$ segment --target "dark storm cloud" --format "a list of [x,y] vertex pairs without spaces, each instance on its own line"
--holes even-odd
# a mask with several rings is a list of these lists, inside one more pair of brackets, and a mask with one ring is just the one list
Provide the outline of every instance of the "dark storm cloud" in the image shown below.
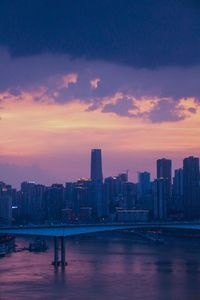
[[117,63],[127,64],[136,67],[143,67],[148,68],[173,65],[189,66],[199,64],[200,60],[200,6],[199,1],[189,0],[88,0],[33,0],[1,0],[0,5],[0,45],[7,47],[13,56],[27,56],[44,52],[63,53],[76,57],[82,57],[90,59],[99,59]]
[[[85,101],[92,98],[96,99],[111,95],[117,92],[122,92],[126,94],[131,94],[138,98],[143,96],[152,97],[156,96],[165,98],[170,97],[176,99],[184,97],[194,97],[200,100],[200,91],[199,87],[200,77],[200,66],[187,68],[181,67],[172,67],[160,68],[155,70],[141,69],[113,64],[100,61],[89,61],[82,59],[71,60],[67,55],[52,55],[43,54],[34,56],[15,58],[11,57],[5,49],[0,49],[0,93],[9,89],[13,95],[19,95],[21,89],[33,89],[44,85],[48,87],[50,93],[56,90],[56,86],[62,76],[72,73],[77,73],[77,84],[72,84],[67,87],[60,90],[60,96],[55,100],[62,102],[79,98]],[[95,79],[99,77],[100,81],[97,88],[91,88],[90,81]]]
[[[135,68],[94,60],[77,59],[71,60],[68,55],[43,54],[27,57],[11,57],[4,49],[0,49],[0,69],[4,70],[3,75],[0,81],[0,99],[3,108],[4,103],[12,98],[16,100],[16,104],[25,97],[24,94],[28,93],[34,101],[40,101],[47,100],[63,104],[69,102],[78,101],[84,103],[87,111],[99,110],[103,113],[113,113],[122,117],[137,118],[144,118],[150,120],[155,123],[179,121],[197,112],[196,111],[195,105],[199,105],[200,93],[199,87],[200,75],[200,66],[190,67],[186,68],[182,67],[169,67],[154,69]],[[144,98],[147,99],[157,100],[156,105],[148,111],[144,113],[135,105],[135,101],[143,101]],[[192,97],[196,103],[188,109],[180,106],[180,100]]]

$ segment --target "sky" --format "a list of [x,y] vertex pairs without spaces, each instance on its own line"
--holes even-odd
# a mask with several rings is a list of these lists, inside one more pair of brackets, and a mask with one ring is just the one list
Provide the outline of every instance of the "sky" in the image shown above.
[[192,0],[87,0],[83,1],[79,0],[1,0],[0,5],[0,180],[4,181],[18,187],[21,181],[32,180],[46,184],[76,180],[81,177],[90,177],[90,152],[92,148],[101,148],[103,156],[103,169],[104,177],[117,174],[129,170],[130,180],[136,180],[138,171],[150,171],[155,176],[156,159],[164,157],[173,159],[173,168],[181,167],[183,158],[192,155],[200,157],[200,2]]

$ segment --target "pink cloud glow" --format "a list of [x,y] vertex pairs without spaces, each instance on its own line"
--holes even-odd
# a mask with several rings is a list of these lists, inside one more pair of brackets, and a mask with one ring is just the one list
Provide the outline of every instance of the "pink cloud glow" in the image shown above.
[[[30,179],[34,180],[35,176],[44,183],[49,182],[53,178],[58,181],[74,180],[81,176],[89,176],[89,157],[91,148],[103,148],[104,176],[112,175],[130,168],[130,178],[135,180],[137,171],[146,169],[154,173],[156,159],[164,156],[174,159],[174,167],[181,167],[183,157],[190,155],[200,156],[200,126],[199,85],[190,79],[200,73],[200,69],[196,68],[184,70],[180,69],[150,70],[139,70],[96,61],[72,60],[64,56],[55,57],[46,55],[40,57],[24,58],[14,60],[7,55],[0,56],[0,64],[6,70],[0,85],[0,179],[9,182],[9,178],[6,174],[6,165],[13,164],[7,170],[13,170],[13,184],[18,183],[22,178],[17,170],[24,174],[30,173]],[[174,84],[174,77],[178,78],[176,88]],[[16,74],[11,75],[11,70],[16,70]],[[32,164],[38,168],[31,168]]]

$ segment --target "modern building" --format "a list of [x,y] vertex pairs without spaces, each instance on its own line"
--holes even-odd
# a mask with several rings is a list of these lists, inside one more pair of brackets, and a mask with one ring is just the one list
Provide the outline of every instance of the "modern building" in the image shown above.
[[151,188],[150,175],[151,177],[150,173],[145,171],[146,172],[138,172],[138,193],[140,197],[145,195],[148,194]]
[[157,179],[161,179],[162,178],[166,179],[168,183],[167,184],[167,213],[169,213],[171,211],[172,207],[171,197],[172,195],[172,161],[169,159],[164,158],[157,160]]
[[65,207],[64,189],[64,185],[55,183],[46,189],[46,194],[45,198],[47,217],[48,220],[54,222],[60,222],[62,218],[62,209],[66,208]]
[[10,224],[12,220],[12,200],[11,196],[7,195],[4,195],[0,196],[0,224]]
[[126,173],[122,173],[118,174],[117,178],[123,182],[128,182],[128,170]]
[[104,201],[108,210],[109,213],[115,213],[117,208],[120,207],[126,209],[131,209],[135,208],[136,199],[137,195],[137,191],[136,184],[129,182],[126,181],[124,176],[120,176],[122,175],[120,174],[117,176],[113,176],[105,178],[104,185]]
[[95,209],[95,213],[97,218],[100,218],[104,216],[104,212],[103,193],[103,177],[102,164],[102,160],[101,149],[92,149],[91,152],[91,180],[94,186],[94,195]]
[[145,171],[146,172],[138,172],[137,194],[136,208],[142,210],[148,210],[150,211],[150,215],[152,216],[153,210],[153,197],[152,184],[150,180],[151,176],[151,174],[150,173]]
[[200,202],[199,183],[200,179],[199,166],[199,158],[198,158],[192,156],[185,158],[183,161],[183,195],[184,209],[184,213],[186,218],[189,219],[199,218],[200,216]]
[[138,210],[130,209],[132,210],[122,209],[117,209],[116,214],[116,220],[119,222],[144,222],[148,221],[149,217],[149,211],[147,210]]
[[153,186],[154,196],[154,218],[159,220],[163,220],[166,219],[167,215],[167,203],[169,195],[168,190],[168,179],[164,178],[158,178],[160,179],[155,179]]
[[162,158],[163,159],[158,159],[157,162],[157,179],[162,178],[168,179],[169,180],[169,184],[171,184],[172,178],[172,161],[170,159]]
[[90,176],[92,181],[96,181],[103,182],[103,177],[102,164],[102,160],[101,149],[92,149],[91,152],[91,176]]
[[125,186],[126,188],[126,182],[123,182],[120,177],[116,176],[111,176],[106,178],[105,177],[104,186],[104,200],[109,210],[109,213],[113,213],[116,211],[116,207],[118,207],[122,205],[122,201],[123,202],[125,203],[126,191]]
[[36,198],[36,188],[35,190],[36,183],[31,181],[26,181],[21,183],[21,195],[19,203],[20,213],[21,220],[25,222],[32,222],[33,220],[33,215],[35,210]]
[[0,182],[0,224],[10,224],[12,220],[12,187],[9,185],[7,185],[2,182]]
[[180,168],[175,170],[173,180],[172,193],[172,197],[173,209],[175,212],[179,212],[183,211],[183,169]]

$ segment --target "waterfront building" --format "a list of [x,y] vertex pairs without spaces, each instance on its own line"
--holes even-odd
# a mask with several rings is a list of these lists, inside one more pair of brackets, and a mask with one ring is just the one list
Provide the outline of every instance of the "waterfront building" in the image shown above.
[[97,182],[95,181],[102,182],[103,182],[103,178],[102,163],[101,149],[92,149],[91,152],[91,180]]
[[183,169],[180,168],[175,170],[173,179],[172,194],[172,207],[175,212],[179,212],[183,211]]
[[190,219],[199,218],[200,216],[200,202],[199,183],[200,179],[199,166],[199,158],[198,158],[192,156],[185,158],[183,161],[183,192],[184,212],[185,218]]
[[170,184],[171,184],[172,170],[172,161],[170,159],[162,158],[163,159],[158,159],[157,162],[157,179],[162,178],[168,179]]
[[149,211],[147,210],[139,210],[129,209],[131,210],[123,209],[117,209],[116,214],[116,220],[119,222],[138,222],[136,221],[144,222],[148,221],[149,217]]
[[20,209],[20,214],[21,220],[23,220],[25,222],[31,222],[34,210],[36,197],[35,182],[30,181],[26,181],[21,183],[21,190]]
[[151,175],[150,173],[145,171],[146,172],[138,172],[137,194],[137,198],[136,205],[137,209],[141,209],[148,210],[151,212],[152,215],[153,209],[153,201],[152,184],[150,180],[151,179]]
[[61,184],[52,184],[50,188],[49,186],[46,190],[45,201],[47,217],[48,220],[54,222],[60,222],[62,218],[62,209],[66,208],[65,207],[64,194],[64,186]]
[[105,178],[104,185],[104,200],[106,204],[106,206],[109,211],[109,213],[113,213],[115,212],[117,207],[120,207],[126,209],[131,209],[135,208],[136,199],[137,193],[136,184],[123,180],[124,177],[117,175],[119,176],[112,176]]
[[172,208],[172,203],[171,199],[172,193],[172,161],[169,159],[163,158],[157,160],[157,179],[163,178],[166,179],[167,183],[167,192],[166,190],[167,198],[167,214],[168,212],[168,215]]
[[154,179],[153,189],[154,195],[154,218],[157,219],[162,220],[166,219],[167,215],[167,203],[169,195],[168,186],[168,179],[164,178]]
[[138,193],[139,197],[141,197],[149,193],[149,192],[151,188],[151,181],[150,177],[151,177],[150,173],[145,171],[146,172],[138,172]]
[[103,177],[102,164],[102,160],[101,149],[92,149],[91,152],[91,176],[91,180],[93,184],[94,195],[95,209],[95,214],[97,218],[101,218],[104,216],[105,212],[103,200]]
[[116,208],[116,207],[125,206],[121,203],[126,201],[125,200],[126,192],[124,183],[120,180],[120,177],[116,176],[112,176],[105,178],[104,185],[104,200],[109,210],[109,213],[111,213],[115,212]]
[[7,185],[2,182],[0,182],[0,224],[10,224],[12,220],[12,187],[9,185]]

